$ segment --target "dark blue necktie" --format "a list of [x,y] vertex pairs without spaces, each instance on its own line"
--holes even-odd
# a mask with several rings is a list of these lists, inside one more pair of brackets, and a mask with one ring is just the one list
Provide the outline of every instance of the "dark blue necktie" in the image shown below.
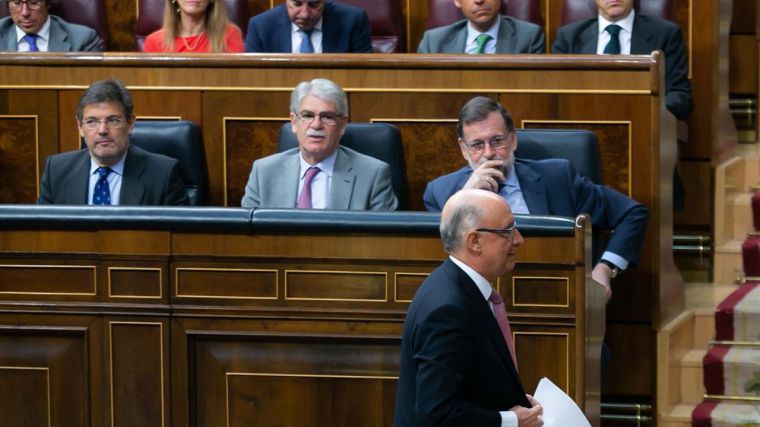
[[314,48],[311,39],[311,35],[313,30],[306,31],[302,29],[303,35],[300,47],[300,53],[315,53]]
[[93,205],[111,205],[111,198],[109,184],[107,178],[112,171],[112,169],[105,167],[99,167],[96,171],[99,176],[98,180],[94,188],[92,202]]
[[37,34],[25,34],[22,39],[26,41],[28,43],[30,52],[39,52],[39,50],[37,44],[36,45]]
[[610,40],[606,46],[603,52],[605,54],[621,54],[621,47],[619,39],[619,33],[622,28],[617,25],[613,24],[608,26],[604,29],[610,34]]

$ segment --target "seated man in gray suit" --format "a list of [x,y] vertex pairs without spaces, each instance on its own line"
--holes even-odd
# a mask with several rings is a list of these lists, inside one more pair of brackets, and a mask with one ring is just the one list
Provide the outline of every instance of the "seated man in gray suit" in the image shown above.
[[453,0],[456,7],[462,11],[466,19],[447,26],[432,29],[425,32],[417,50],[418,53],[513,54],[524,53],[545,53],[545,42],[543,29],[535,24],[500,15],[500,8],[501,0]]
[[7,0],[10,17],[0,19],[0,51],[29,51],[33,52],[42,51],[58,51],[62,52],[77,51],[99,51],[100,40],[95,31],[88,27],[69,23],[58,17],[48,13],[52,0]]
[[76,113],[77,126],[86,144],[86,149],[53,155],[48,158],[40,186],[40,196],[36,203],[45,204],[120,205],[182,205],[186,203],[186,192],[181,176],[177,160],[158,154],[150,153],[130,144],[129,137],[135,123],[131,96],[121,82],[114,80],[103,80],[95,83],[88,88],[80,100]]
[[348,103],[346,93],[332,81],[324,79],[315,79],[308,82],[301,82],[292,92],[290,102],[291,129],[296,136],[299,147],[254,161],[241,206],[248,208],[302,208],[356,210],[396,210],[397,200],[392,189],[389,164],[339,145],[339,141],[345,130],[348,118]]

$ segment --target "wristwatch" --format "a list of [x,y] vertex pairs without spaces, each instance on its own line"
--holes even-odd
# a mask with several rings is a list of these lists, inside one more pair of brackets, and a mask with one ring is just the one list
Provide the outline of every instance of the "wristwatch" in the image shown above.
[[600,262],[610,267],[611,271],[611,278],[616,278],[616,276],[620,273],[621,269],[611,262],[605,259],[601,259]]

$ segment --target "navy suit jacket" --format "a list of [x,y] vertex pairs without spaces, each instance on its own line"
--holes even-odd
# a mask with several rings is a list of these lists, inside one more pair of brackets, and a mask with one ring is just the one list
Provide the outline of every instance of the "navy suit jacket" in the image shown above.
[[515,405],[530,407],[505,341],[489,305],[470,277],[448,258],[444,263],[431,273],[415,294],[405,321],[402,339],[400,369],[394,423],[394,427],[449,426],[499,426],[501,422],[499,411],[507,411]]
[[[636,14],[634,19],[631,43],[631,54],[649,54],[656,49],[664,52],[666,73],[665,79],[666,91],[666,107],[678,120],[687,120],[693,109],[692,90],[688,75],[688,66],[685,47],[682,32],[679,26],[668,21]],[[598,19],[595,17],[564,26],[558,29],[557,36],[552,49],[552,53],[583,54],[595,54],[598,42]]]
[[[178,160],[161,155],[149,152],[130,144],[125,162],[120,195],[120,205],[186,205],[186,191],[180,174]],[[87,205],[90,169],[90,155],[87,148],[55,155],[48,157],[40,186],[40,195],[37,204],[62,204]]]
[[[569,161],[562,159],[528,160],[516,159],[514,167],[519,181],[525,202],[531,214],[574,217],[582,213],[590,214],[594,227],[614,231],[609,241],[606,249],[624,258],[635,265],[638,261],[648,220],[648,211],[645,206],[622,194],[605,186],[595,184],[587,178],[577,173]],[[432,211],[440,211],[446,202],[453,194],[461,189],[472,173],[472,169],[468,165],[458,171],[438,178],[428,183],[423,196],[425,207]]]
[[[373,52],[370,34],[370,25],[366,12],[359,8],[347,5],[327,1],[323,12],[322,33],[322,53],[369,53]],[[245,45],[245,52],[272,53],[292,53],[291,34],[291,23],[287,14],[286,5],[283,4],[252,17],[249,22]]]

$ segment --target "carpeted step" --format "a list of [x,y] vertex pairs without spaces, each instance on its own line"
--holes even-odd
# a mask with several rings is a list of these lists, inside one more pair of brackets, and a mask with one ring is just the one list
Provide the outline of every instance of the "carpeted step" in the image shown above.
[[745,276],[752,276],[756,277],[760,276],[760,235],[750,234],[742,244],[742,254],[743,268]]
[[753,217],[754,229],[760,231],[760,191],[754,193],[751,200],[752,210]]
[[711,400],[702,402],[696,407],[692,413],[692,427],[756,427],[760,426],[760,402],[740,402],[714,401]]
[[723,345],[716,345],[708,351],[703,360],[704,385],[707,394],[714,396],[727,396],[733,398],[760,398],[760,347]]
[[743,284],[725,298],[716,309],[716,340],[723,341],[760,342],[760,282],[751,281]]

